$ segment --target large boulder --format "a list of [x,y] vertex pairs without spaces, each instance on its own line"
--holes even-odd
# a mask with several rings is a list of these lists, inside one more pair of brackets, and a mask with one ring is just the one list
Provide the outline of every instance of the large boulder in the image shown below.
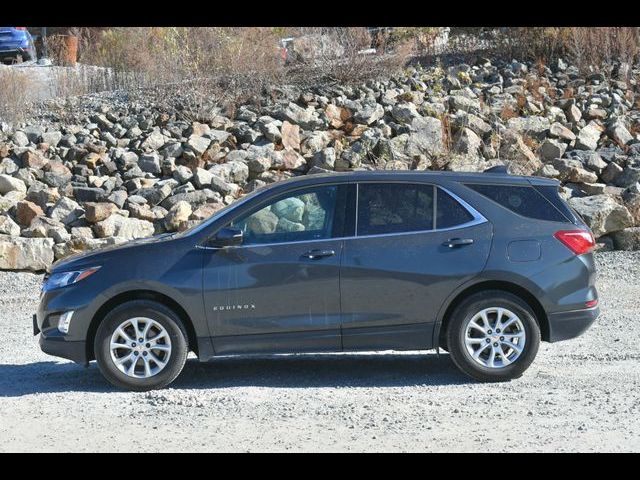
[[50,238],[30,238],[14,237],[6,235],[0,235],[0,269],[11,270],[21,270],[40,271],[45,270],[50,267],[54,260],[54,251],[53,253],[54,240]]
[[102,221],[94,224],[94,231],[97,237],[101,238],[112,237],[121,237],[128,240],[146,237],[153,235],[155,230],[152,222],[134,218],[130,218],[117,214],[115,214]]
[[633,225],[633,218],[628,209],[618,203],[611,197],[605,194],[591,196],[574,198],[569,199],[569,203],[582,217],[593,232],[596,237],[621,230]]
[[532,175],[543,167],[542,163],[525,143],[521,135],[508,129],[503,136],[499,151],[500,157],[508,166],[510,173],[518,175]]

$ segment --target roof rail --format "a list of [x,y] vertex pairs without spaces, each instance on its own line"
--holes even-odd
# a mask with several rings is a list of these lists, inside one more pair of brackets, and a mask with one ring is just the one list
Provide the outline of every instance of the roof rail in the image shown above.
[[483,171],[483,173],[502,174],[508,174],[508,167],[505,165],[498,165],[487,169]]

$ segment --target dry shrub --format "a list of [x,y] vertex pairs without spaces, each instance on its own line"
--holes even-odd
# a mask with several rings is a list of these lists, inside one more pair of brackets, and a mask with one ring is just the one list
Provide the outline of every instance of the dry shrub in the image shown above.
[[32,81],[27,73],[18,68],[10,68],[0,66],[0,120],[10,123],[22,121],[27,111],[27,104],[29,100],[29,92],[32,88]]
[[615,62],[622,62],[631,64],[637,59],[640,52],[640,29],[635,27],[511,27],[498,30],[494,47],[494,53],[505,57],[536,61],[540,63],[550,64],[561,58],[568,60],[584,72],[591,67],[598,69],[609,67]]
[[443,131],[442,137],[444,148],[445,153],[449,153],[451,151],[453,144],[453,132],[451,123],[449,115],[444,114],[438,117],[442,124],[442,133]]
[[616,62],[631,64],[636,60],[640,52],[640,27],[597,27],[593,28],[573,27],[569,30],[569,40],[567,49],[571,60],[580,70],[586,71],[591,67],[609,66]]
[[501,110],[500,113],[500,118],[505,122],[512,118],[517,117],[519,116],[519,112],[510,105],[504,105]]
[[[374,39],[365,27],[334,27],[328,28],[308,27],[298,30],[299,37],[294,40],[292,51],[293,68],[289,80],[302,85],[309,85],[327,82],[347,84],[360,82],[370,79],[377,79],[395,72],[405,65],[410,53],[406,44],[399,42],[393,43],[386,34],[378,34]],[[371,51],[372,45],[375,46],[375,52]]]
[[526,134],[523,134],[522,137],[523,143],[530,149],[534,152],[536,152],[540,146],[540,142],[534,138]]
[[278,49],[278,38],[269,28],[175,27],[130,27],[108,29],[101,32],[93,45],[83,53],[83,62],[106,67],[112,71],[112,88],[134,89],[181,83],[207,93],[236,92],[255,92],[265,85],[281,79],[283,75],[283,68]]

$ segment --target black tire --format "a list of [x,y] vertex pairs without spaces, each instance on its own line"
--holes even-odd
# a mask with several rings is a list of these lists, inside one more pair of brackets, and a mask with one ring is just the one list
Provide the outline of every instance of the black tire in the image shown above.
[[[94,342],[94,351],[98,366],[104,377],[113,385],[119,388],[136,391],[146,391],[166,387],[179,375],[185,364],[188,353],[188,336],[180,319],[172,310],[161,304],[147,300],[135,300],[120,305],[107,314],[98,328]],[[159,323],[168,333],[171,343],[171,350],[166,365],[156,375],[146,378],[135,378],[127,375],[118,369],[111,357],[110,344],[112,334],[124,321],[135,317],[145,317]]]
[[[491,290],[475,293],[466,299],[454,310],[447,327],[447,346],[454,364],[465,374],[479,381],[486,382],[500,382],[520,378],[533,361],[537,353],[540,342],[540,329],[534,313],[528,304],[518,297],[510,293],[498,290]],[[482,365],[472,358],[465,345],[466,326],[475,314],[486,308],[503,307],[517,315],[521,321],[525,332],[526,338],[522,352],[518,358],[510,364],[499,368],[493,368]]]

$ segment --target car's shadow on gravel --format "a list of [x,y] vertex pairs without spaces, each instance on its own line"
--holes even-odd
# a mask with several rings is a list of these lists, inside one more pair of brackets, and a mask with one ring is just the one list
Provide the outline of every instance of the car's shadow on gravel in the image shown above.
[[[257,386],[277,388],[369,387],[429,386],[463,384],[474,382],[456,370],[448,355],[420,354],[372,354],[309,354],[305,355],[289,355],[221,357],[206,363],[201,363],[194,359],[189,360],[180,376],[170,386],[176,389],[208,389],[249,386]],[[0,397],[17,397],[31,394],[67,392],[108,392],[119,391],[104,380],[94,362],[88,369],[74,363],[38,362],[29,364],[13,365],[0,365]]]

